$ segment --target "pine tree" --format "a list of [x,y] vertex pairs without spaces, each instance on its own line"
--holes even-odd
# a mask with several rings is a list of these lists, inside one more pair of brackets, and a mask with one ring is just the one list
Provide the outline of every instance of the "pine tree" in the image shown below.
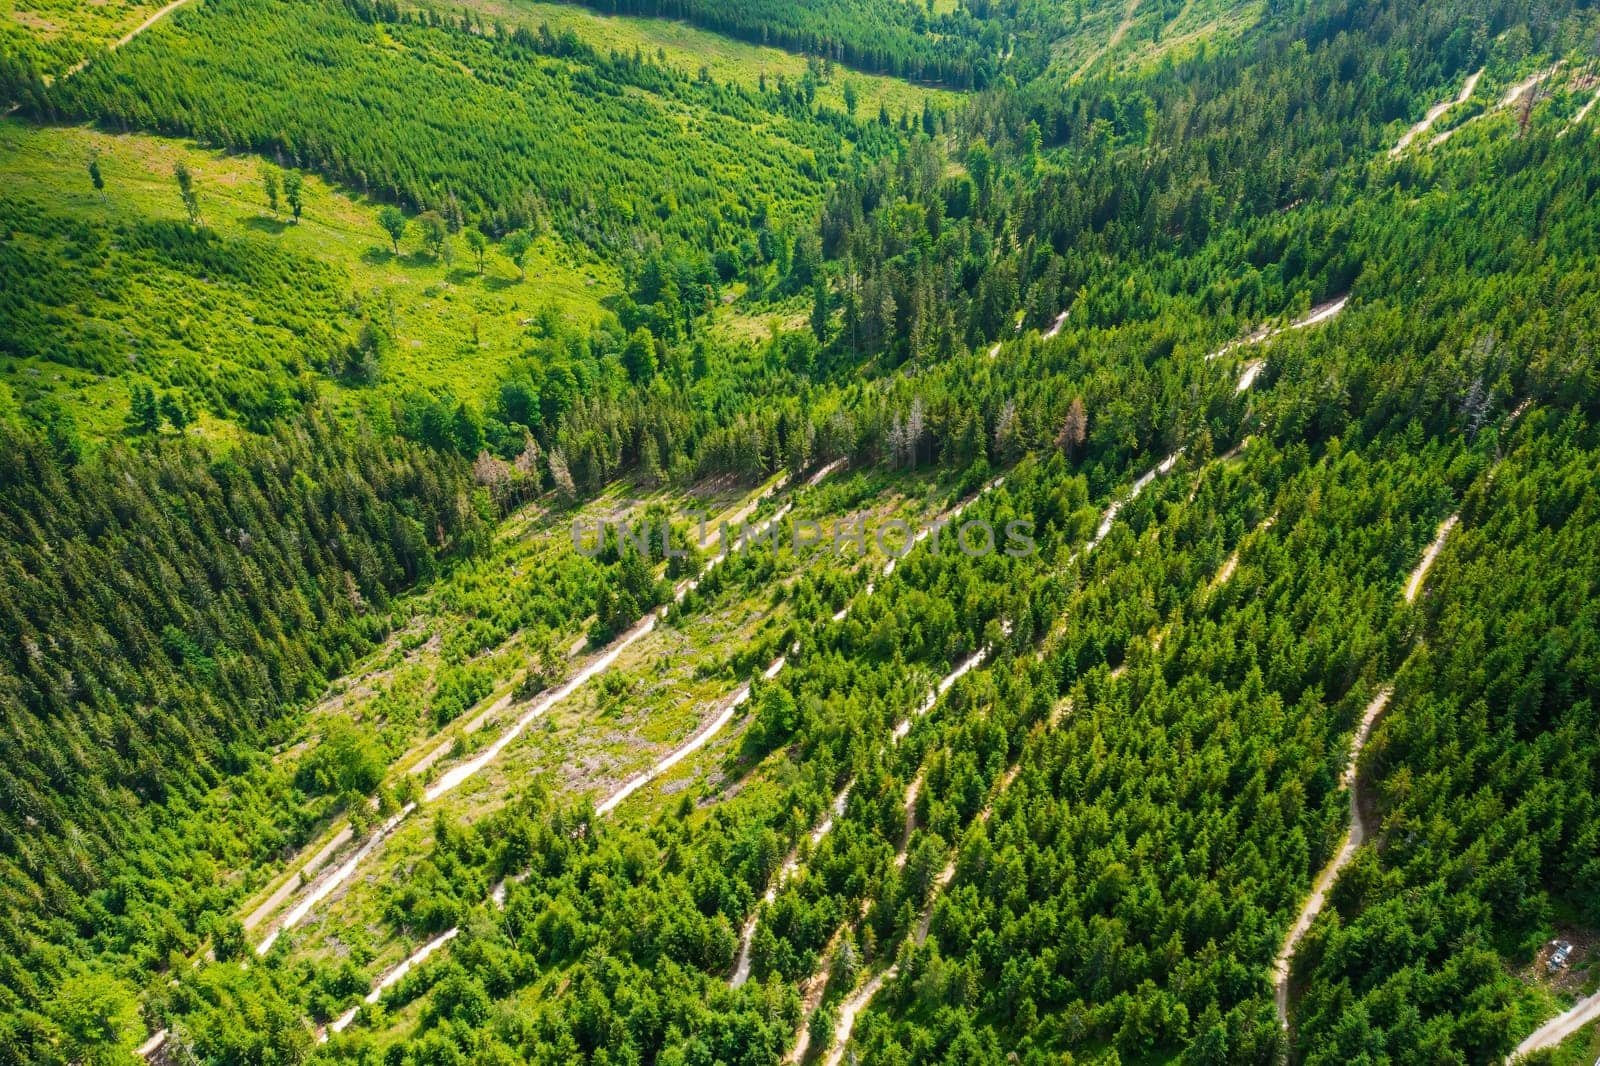
[[139,383],[132,385],[130,413],[128,421],[130,430],[136,433],[147,434],[158,432],[162,424],[162,414],[158,400],[152,388],[148,384]]
[[826,279],[819,273],[813,284],[813,306],[810,321],[811,329],[819,344],[827,344],[831,314],[830,297]]
[[165,393],[161,398],[159,403],[160,413],[177,431],[182,432],[194,421],[192,413],[181,393]]
[[1074,397],[1070,405],[1056,438],[1056,448],[1069,458],[1075,457],[1085,441],[1087,432],[1087,417],[1083,402],[1081,397]]

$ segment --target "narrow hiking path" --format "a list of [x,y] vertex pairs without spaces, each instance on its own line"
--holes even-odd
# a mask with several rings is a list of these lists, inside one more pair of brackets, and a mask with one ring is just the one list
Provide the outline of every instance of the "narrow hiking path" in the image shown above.
[[[1070,308],[1060,312],[1050,327],[1040,334],[1040,340],[1051,340],[1060,334],[1070,316]],[[1003,340],[997,340],[987,351],[988,358],[993,359],[998,356],[1002,348]],[[1022,324],[1019,320],[1015,331],[1019,336],[1022,332]]]
[[[1240,561],[1240,550],[1236,549],[1227,559],[1209,587],[1213,590],[1226,584],[1236,572]],[[1273,528],[1277,519],[1276,511],[1265,519],[1257,529],[1252,532],[1263,534]]]
[[[194,0],[173,0],[153,13],[132,30],[121,37],[108,43],[106,47],[107,52],[114,52],[126,45],[151,28],[173,12],[194,2]],[[44,75],[43,80],[46,87],[75,76],[86,68],[97,57],[92,55],[80,60],[57,76]],[[21,104],[13,104],[0,114],[0,118],[8,118],[20,109]]]
[[1484,72],[1481,69],[1468,77],[1464,86],[1456,98],[1442,102],[1429,109],[1422,120],[1410,128],[1390,151],[1390,158],[1398,158],[1419,137],[1425,134],[1440,117],[1453,107],[1466,102],[1472,95]]
[[377,1004],[384,991],[396,984],[415,968],[459,934],[459,927],[453,927],[426,943],[408,958],[383,976],[379,980],[363,999],[362,1003],[350,1008],[331,1023],[329,1027],[318,1032],[318,1042],[327,1042],[329,1029],[334,1033],[343,1032],[354,1020],[363,1005]]
[[1428,546],[1419,564],[1410,577],[1404,591],[1404,599],[1407,604],[1414,603],[1420,591],[1427,574],[1443,548],[1446,540],[1459,521],[1459,515],[1453,513],[1442,525],[1433,541]]
[[[560,686],[535,698],[518,718],[477,755],[453,767],[425,790],[421,804],[434,803],[490,766],[506,748],[522,736],[529,727],[600,674],[606,672],[627,649],[653,632],[669,608],[663,607],[649,613]],[[301,924],[315,908],[352,878],[365,860],[413,814],[420,804],[414,800],[381,825],[351,856],[334,869],[311,881],[305,895],[257,945],[256,954],[264,957],[281,934]],[[740,521],[740,535],[707,561],[697,577],[680,582],[674,591],[672,603],[680,603],[699,583],[700,579],[741,545],[759,536],[779,522],[792,505],[787,504],[769,518],[751,527]],[[306,874],[322,869],[341,837],[348,842],[348,826],[303,866],[299,877],[290,876],[267,900],[271,908],[257,907],[250,916],[258,923],[274,909],[291,898]],[[787,477],[762,490],[737,513],[748,516],[758,504],[786,485]],[[843,459],[819,469],[804,484],[810,488],[845,465]]]
[[1266,364],[1265,360],[1255,360],[1246,365],[1236,386],[1236,393],[1244,393],[1250,389]]
[[948,692],[951,687],[965,675],[985,662],[990,652],[990,648],[984,648],[967,658],[950,673],[940,680],[935,688],[915,710],[912,716],[902,719],[896,726],[893,732],[893,739],[897,742],[909,734],[916,718],[924,717],[935,707],[939,699]]
[[1112,501],[1107,507],[1093,536],[1081,551],[1072,555],[1072,560],[1091,553],[1109,536],[1118,515],[1124,508],[1134,502],[1151,483],[1173,470],[1184,451],[1180,449],[1164,459],[1134,482],[1126,496]]
[[[1362,793],[1359,772],[1360,761],[1376,724],[1392,697],[1392,688],[1386,685],[1371,700],[1355,730],[1340,784],[1349,794],[1349,826],[1335,855],[1318,875],[1309,896],[1301,908],[1273,964],[1275,1008],[1280,1027],[1287,1031],[1289,1024],[1288,1006],[1292,968],[1296,950],[1325,904],[1327,895],[1342,870],[1347,867],[1367,838],[1368,830],[1363,810],[1370,797]],[[1403,601],[1409,605],[1415,602],[1431,569],[1451,533],[1459,524],[1459,515],[1453,514],[1442,523],[1403,588]]]
[[144,1059],[149,1059],[164,1046],[169,1036],[169,1029],[163,1028],[151,1034],[149,1038],[136,1050],[135,1054]]

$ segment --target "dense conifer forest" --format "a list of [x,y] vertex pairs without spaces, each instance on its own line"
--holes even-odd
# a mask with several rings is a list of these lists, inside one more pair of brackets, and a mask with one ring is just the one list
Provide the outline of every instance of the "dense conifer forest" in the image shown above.
[[1600,1051],[1596,542],[1600,535],[1600,11],[1584,0],[1404,1],[593,3],[606,22],[563,21],[559,4],[245,0],[96,6],[13,1],[0,52],[0,1044],[0,1063],[723,1064],[1590,1063]]

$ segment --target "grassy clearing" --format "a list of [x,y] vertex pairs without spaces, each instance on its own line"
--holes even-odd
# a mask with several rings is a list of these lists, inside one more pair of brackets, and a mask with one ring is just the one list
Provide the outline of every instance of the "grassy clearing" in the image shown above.
[[[395,257],[377,221],[378,207],[307,174],[303,220],[293,225],[284,207],[276,217],[268,211],[257,158],[203,150],[187,142],[142,135],[111,135],[87,127],[46,128],[0,120],[0,198],[94,227],[141,221],[180,222],[186,217],[172,172],[180,161],[193,172],[205,226],[245,250],[275,248],[329,264],[349,294],[343,320],[328,324],[334,344],[350,340],[363,313],[384,315],[393,326],[398,350],[385,364],[383,391],[448,385],[460,393],[491,389],[503,364],[523,348],[537,315],[549,308],[565,322],[588,325],[605,315],[599,301],[619,288],[612,269],[552,234],[541,236],[529,259],[526,283],[506,258],[491,247],[482,278],[457,237],[454,266],[418,249],[413,236]],[[62,334],[139,337],[145,364],[126,374],[95,374],[33,358],[0,362],[0,409],[9,390],[20,404],[50,393],[74,410],[87,433],[102,435],[119,431],[128,411],[130,378],[163,383],[165,365],[194,356],[190,321],[214,327],[216,315],[238,315],[232,330],[206,330],[209,360],[227,361],[230,332],[251,331],[255,311],[247,292],[233,302],[206,279],[177,271],[132,280],[141,287],[136,299],[80,302],[53,309]],[[104,195],[95,192],[86,168],[97,157],[105,182]],[[353,404],[372,394],[328,384],[327,390]],[[48,200],[29,202],[27,190],[49,190]]]
[[1264,0],[1189,0],[1170,23],[1157,27],[1154,16],[1136,24],[1122,44],[1113,66],[1120,73],[1130,73],[1156,66],[1165,61],[1177,61],[1189,56],[1203,45],[1213,45],[1242,35],[1260,20],[1267,8]]
[[29,57],[42,73],[55,75],[127,34],[163,5],[163,0],[0,0],[0,49]]
[[[454,760],[491,742],[525,707],[513,696],[532,654],[533,633],[520,629],[500,640],[501,619],[557,581],[580,580],[592,566],[572,551],[571,522],[630,516],[651,505],[664,505],[672,514],[700,508],[717,519],[738,511],[755,493],[730,485],[708,486],[690,493],[639,493],[620,483],[577,512],[555,512],[533,505],[504,523],[494,551],[457,569],[443,583],[401,606],[408,619],[386,645],[334,686],[276,758],[290,773],[338,723],[350,723],[375,738],[388,762],[384,786],[395,790],[416,770],[417,784],[429,783]],[[334,816],[238,913],[247,915],[346,825],[343,816]],[[590,619],[581,617],[557,628],[553,646],[573,656],[590,654],[582,635]],[[466,701],[441,728],[437,723],[440,704],[461,705],[464,692]]]
[[[680,21],[626,16],[609,16],[575,5],[517,0],[458,0],[454,3],[434,2],[439,11],[459,14],[464,7],[490,22],[499,21],[508,26],[547,24],[556,34],[568,30],[598,50],[661,57],[668,64],[692,75],[704,68],[716,81],[756,87],[764,74],[773,85],[778,77],[798,82],[808,71],[807,57],[779,49],[743,43]],[[896,119],[902,113],[920,114],[926,102],[945,109],[955,107],[961,95],[947,90],[918,86],[893,77],[861,73],[836,66],[818,88],[818,99],[837,109],[844,110],[844,86],[851,83],[858,97],[857,114],[873,116],[883,104]]]
[[1080,78],[1091,70],[1126,75],[1187,56],[1201,46],[1240,35],[1258,22],[1265,10],[1264,0],[1187,0],[1175,14],[1167,14],[1170,5],[1143,0],[1130,7],[1124,0],[1104,0],[1087,8],[1080,26],[1056,43],[1051,65],[1058,77]]
[[1587,1066],[1600,1060],[1600,1027],[1590,1026],[1575,1034],[1556,1048],[1547,1053],[1548,1057],[1540,1061],[1545,1066]]
[[[630,648],[607,670],[549,713],[478,776],[409,821],[389,839],[364,872],[331,899],[292,937],[295,956],[331,960],[349,957],[376,974],[393,965],[426,938],[404,934],[405,900],[413,887],[442,876],[433,859],[437,820],[451,824],[483,818],[535,780],[563,795],[601,798],[687,741],[718,714],[750,675],[760,671],[789,641],[796,614],[789,592],[802,575],[815,578],[822,570],[880,569],[885,560],[876,554],[838,558],[826,552],[800,555],[783,547],[763,565],[764,547],[748,559],[749,572],[730,573],[726,585]],[[736,793],[767,791],[787,771],[788,761],[776,754],[758,766],[744,764],[741,753],[743,712],[708,745],[632,797],[615,816],[648,818],[682,805],[687,794],[697,805]],[[803,491],[793,514],[827,523],[865,520],[870,528],[893,517],[910,522],[936,514],[949,500],[939,486],[912,478],[890,478],[871,471]],[[491,722],[471,739],[476,747],[496,732]],[[732,513],[737,507],[697,502],[714,513]],[[498,716],[508,722],[520,709],[509,705]],[[757,514],[771,514],[779,500],[765,502]],[[724,562],[738,572],[746,560]]]

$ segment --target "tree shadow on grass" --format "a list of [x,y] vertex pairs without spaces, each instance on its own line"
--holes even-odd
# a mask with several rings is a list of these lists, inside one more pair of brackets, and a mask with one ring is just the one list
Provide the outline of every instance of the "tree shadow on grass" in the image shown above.
[[245,227],[254,231],[272,235],[280,235],[291,226],[290,220],[260,215],[255,215],[244,222]]

